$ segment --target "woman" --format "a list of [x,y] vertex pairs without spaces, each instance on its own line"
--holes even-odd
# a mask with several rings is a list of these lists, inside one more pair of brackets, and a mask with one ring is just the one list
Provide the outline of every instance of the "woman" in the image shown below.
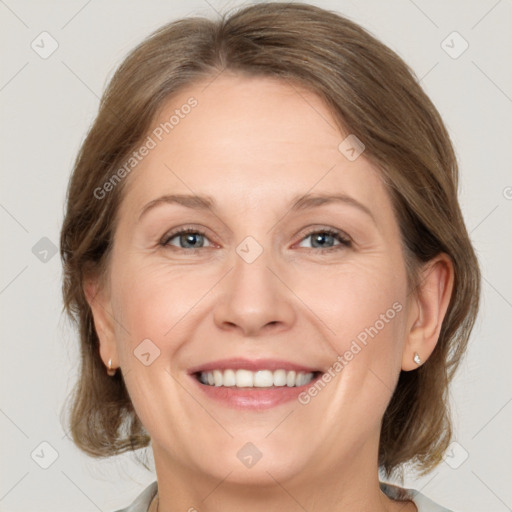
[[448,134],[437,111],[399,57],[357,25],[336,14],[305,4],[265,3],[245,8],[216,22],[196,17],[165,25],[133,51],[118,69],[103,97],[97,117],[79,153],[70,184],[61,241],[65,305],[80,329],[82,364],[69,424],[75,443],[89,455],[104,457],[152,445],[157,478],[126,511],[243,510],[446,511],[419,493],[383,483],[407,463],[425,474],[439,463],[451,437],[446,390],[466,346],[478,307],[480,272],[457,201],[457,164]]

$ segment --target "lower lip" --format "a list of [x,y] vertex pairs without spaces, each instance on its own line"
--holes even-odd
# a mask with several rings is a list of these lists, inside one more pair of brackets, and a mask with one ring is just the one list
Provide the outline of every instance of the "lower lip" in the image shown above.
[[271,408],[298,399],[298,396],[316,382],[321,376],[321,373],[304,386],[292,387],[287,386],[267,388],[243,388],[205,385],[198,380],[195,375],[191,375],[192,379],[209,398],[222,403],[232,408],[246,410],[262,410]]

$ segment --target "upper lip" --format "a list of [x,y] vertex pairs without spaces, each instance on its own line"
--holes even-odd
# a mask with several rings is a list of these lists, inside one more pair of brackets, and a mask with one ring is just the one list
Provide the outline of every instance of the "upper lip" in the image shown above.
[[219,370],[234,369],[232,370],[242,369],[249,370],[254,372],[260,370],[274,370],[283,369],[287,371],[305,372],[307,373],[321,371],[318,369],[284,360],[276,359],[266,359],[260,358],[256,359],[236,358],[230,358],[213,361],[193,367],[188,370],[190,374]]

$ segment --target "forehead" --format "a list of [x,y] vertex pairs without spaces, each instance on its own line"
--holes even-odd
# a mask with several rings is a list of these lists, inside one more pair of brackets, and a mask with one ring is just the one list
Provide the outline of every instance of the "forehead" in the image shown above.
[[264,77],[246,77],[227,74],[222,74],[216,78],[192,85],[170,99],[163,105],[148,134],[154,146],[136,167],[129,179],[126,198],[132,205],[146,202],[163,193],[201,193],[210,195],[225,203],[238,201],[246,206],[261,205],[265,201],[308,192],[341,192],[357,196],[360,201],[379,201],[377,195],[385,193],[379,171],[363,156],[351,161],[340,151],[339,146],[349,134],[341,131],[326,104],[315,94],[290,82]]

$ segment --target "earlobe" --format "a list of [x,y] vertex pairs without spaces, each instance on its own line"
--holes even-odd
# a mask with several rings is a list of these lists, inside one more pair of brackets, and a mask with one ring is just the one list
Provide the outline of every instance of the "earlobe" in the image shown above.
[[100,356],[106,368],[109,375],[115,374],[115,368],[119,366],[117,362],[118,358],[114,329],[113,316],[109,298],[104,286],[102,286],[97,278],[87,278],[83,284],[84,293],[87,301],[91,309],[95,328],[99,341],[99,345]]
[[433,351],[438,341],[443,321],[449,305],[453,288],[454,276],[453,263],[447,254],[442,253],[425,265],[419,277],[419,283],[416,288],[411,294],[414,307],[410,308],[410,315],[402,357],[402,370],[407,371],[413,370],[424,364]]

